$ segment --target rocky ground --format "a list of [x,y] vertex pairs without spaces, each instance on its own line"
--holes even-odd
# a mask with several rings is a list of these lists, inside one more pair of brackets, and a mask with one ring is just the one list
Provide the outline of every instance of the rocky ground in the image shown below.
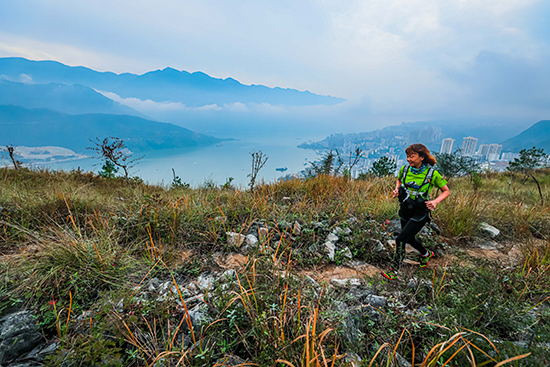
[[[149,277],[147,271],[135,276],[131,302],[135,303],[135,297],[143,304],[163,303],[170,300],[179,306],[179,312],[186,308],[194,329],[198,330],[212,320],[215,297],[231,287],[253,258],[264,256],[272,258],[281,277],[295,277],[317,295],[329,289],[346,294],[346,298],[333,301],[329,308],[341,315],[341,333],[351,346],[362,337],[360,329],[366,315],[375,322],[389,309],[402,310],[415,319],[426,320],[432,311],[429,307],[409,308],[398,292],[391,294],[387,292],[380,293],[377,288],[372,286],[373,281],[383,282],[380,272],[387,262],[370,263],[356,256],[357,245],[352,238],[357,232],[358,220],[350,217],[347,221],[329,227],[327,222],[305,223],[280,223],[277,229],[263,222],[255,222],[240,233],[227,232],[227,243],[233,251],[213,252],[205,259],[203,254],[191,248],[180,251],[180,264],[189,263],[191,259],[202,259],[196,263],[205,265],[195,270],[196,276],[175,278],[167,274],[165,278]],[[38,319],[31,310],[14,309],[0,320],[0,367],[29,367],[42,365],[45,357],[55,352],[60,342],[44,337],[37,323]],[[525,244],[500,239],[499,230],[484,223],[480,225],[480,235],[464,243],[454,241],[453,245],[444,244],[445,238],[438,237],[438,243],[431,248],[437,253],[427,268],[438,271],[454,265],[469,266],[476,260],[482,259],[500,263],[502,267],[516,267],[523,261]],[[378,223],[372,221],[371,226],[377,233],[369,239],[368,246],[371,252],[382,258],[389,258],[396,246],[392,236],[399,230],[397,220]],[[407,245],[407,257],[399,279],[410,289],[431,288],[433,284],[415,275],[418,253],[411,247]],[[302,254],[301,258],[318,256],[329,260],[305,266],[298,260],[281,256],[281,238],[297,244],[295,251]],[[74,324],[84,332],[95,310],[87,310],[79,315],[74,315]],[[232,366],[241,365],[246,362],[237,356],[231,356],[217,362],[217,366]],[[114,303],[115,312],[128,313],[128,297],[116,300],[104,300]],[[317,236],[315,244],[307,247],[299,245],[300,237],[308,233]],[[527,344],[531,341],[527,324],[526,331],[519,334],[515,341],[518,345]],[[358,366],[363,356],[350,351],[346,357],[351,366]],[[438,227],[433,225],[423,229],[423,236],[437,237]],[[534,319],[544,310],[543,305],[530,311]],[[409,362],[398,356],[397,363],[402,366],[411,366]],[[187,348],[193,343],[190,339],[182,335]],[[543,240],[532,239],[543,245]]]

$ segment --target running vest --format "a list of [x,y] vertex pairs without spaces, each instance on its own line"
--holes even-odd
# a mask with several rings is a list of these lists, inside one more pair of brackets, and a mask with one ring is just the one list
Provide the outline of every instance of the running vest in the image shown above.
[[[406,194],[405,198],[399,200],[403,203],[409,199],[414,200],[410,197],[414,195],[415,199],[420,197],[425,201],[429,200],[429,186],[428,190],[422,191],[422,188],[426,185],[432,184],[431,183],[435,170],[433,166],[428,169],[425,177],[422,183],[418,186],[414,181],[407,183],[406,180],[407,174],[409,171],[410,167],[408,164],[403,171],[402,186]],[[417,186],[419,187],[412,187]]]

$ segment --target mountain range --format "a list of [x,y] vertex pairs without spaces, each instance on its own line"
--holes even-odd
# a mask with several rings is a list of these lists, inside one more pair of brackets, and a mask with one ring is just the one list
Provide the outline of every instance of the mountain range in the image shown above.
[[196,107],[215,104],[220,105],[232,103],[267,103],[273,105],[301,106],[318,105],[332,105],[340,103],[345,99],[335,97],[318,95],[307,91],[301,91],[276,87],[272,88],[260,85],[245,85],[232,78],[221,79],[212,77],[202,72],[191,73],[170,68],[153,71],[140,75],[128,73],[117,74],[110,72],[99,72],[83,67],[71,67],[55,61],[34,61],[21,58],[0,58],[0,78],[15,82],[29,82],[41,84],[57,83],[70,85],[79,84],[101,91],[114,93],[123,98],[137,98],[143,100],[151,100],[157,102],[178,102],[190,107]]

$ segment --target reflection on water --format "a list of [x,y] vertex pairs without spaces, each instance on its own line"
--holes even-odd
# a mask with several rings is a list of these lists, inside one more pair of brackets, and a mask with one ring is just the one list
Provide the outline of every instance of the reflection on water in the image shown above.
[[[190,151],[175,150],[146,152],[144,157],[131,171],[131,175],[137,175],[149,183],[170,185],[173,178],[172,167],[183,182],[189,183],[193,187],[198,187],[208,179],[221,186],[230,177],[234,178],[233,184],[237,186],[246,187],[249,181],[248,175],[251,170],[251,159],[250,152],[260,150],[269,157],[267,162],[258,175],[258,180],[272,181],[284,175],[297,173],[304,169],[308,161],[317,159],[315,151],[300,149],[296,147],[301,141],[294,139],[285,141],[278,138],[276,142],[262,143],[256,141],[227,141],[217,145]],[[102,168],[98,160],[88,159],[74,160],[76,161],[42,164],[36,164],[36,166],[67,170],[75,169],[79,167],[84,170],[97,172]],[[283,173],[275,170],[284,166],[288,169]]]

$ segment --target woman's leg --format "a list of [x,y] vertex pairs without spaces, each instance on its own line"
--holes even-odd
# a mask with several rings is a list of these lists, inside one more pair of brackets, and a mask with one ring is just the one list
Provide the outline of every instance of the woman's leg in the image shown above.
[[393,264],[393,269],[398,270],[401,265],[403,260],[405,256],[405,244],[408,243],[412,245],[421,255],[425,255],[427,251],[419,241],[415,237],[429,219],[427,215],[422,221],[416,221],[411,219],[407,220],[401,219],[402,230],[400,234],[396,237],[396,250],[394,259]]

